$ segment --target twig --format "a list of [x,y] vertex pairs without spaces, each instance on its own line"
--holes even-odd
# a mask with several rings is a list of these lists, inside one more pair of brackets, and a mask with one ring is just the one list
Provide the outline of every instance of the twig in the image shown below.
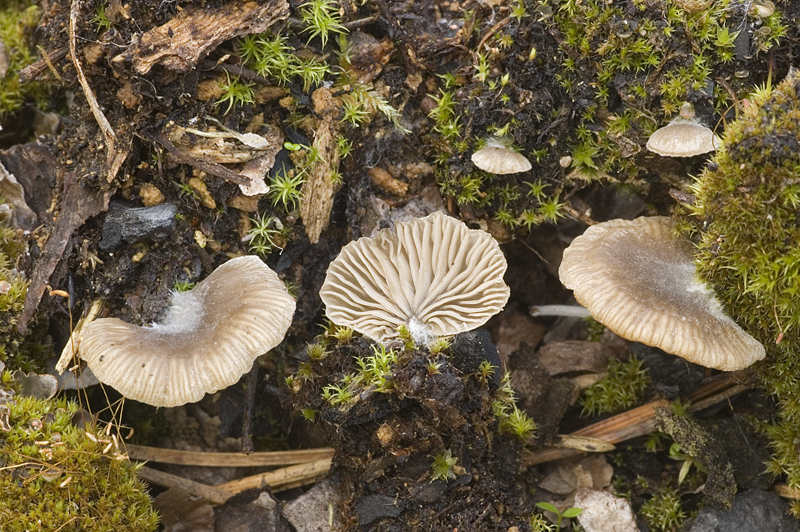
[[165,487],[172,487],[176,486],[183,489],[193,496],[204,498],[212,503],[218,504],[222,504],[236,493],[224,490],[216,487],[210,486],[174,475],[147,467],[141,467],[137,472],[138,476],[149,483]]
[[[572,435],[590,437],[614,444],[648,434],[654,431],[655,414],[654,407],[669,406],[669,402],[663,398],[622,413],[574,432]],[[688,408],[689,411],[698,411],[725,400],[748,389],[741,385],[736,385],[722,391],[720,390],[729,386],[731,382],[725,381],[717,381],[707,384],[694,392],[689,398],[692,403]],[[533,465],[551,461],[581,453],[580,451],[562,448],[545,448],[529,454],[525,459],[526,465]]]
[[202,452],[157,448],[128,444],[126,448],[131,460],[149,461],[172,464],[218,467],[245,467],[281,465],[307,463],[324,459],[330,459],[334,453],[333,448],[324,448],[304,450],[269,452],[257,452],[247,455],[239,453]]
[[253,488],[264,486],[269,486],[273,492],[312,483],[320,476],[328,472],[331,465],[331,458],[325,458],[316,461],[292,466],[221,484],[217,487],[234,492],[238,492]]
[[92,112],[104,136],[107,149],[107,164],[108,168],[107,179],[109,183],[113,180],[127,156],[127,151],[117,151],[116,143],[117,139],[116,134],[99,106],[78,59],[76,49],[76,29],[78,22],[80,0],[73,0],[71,6],[69,32],[69,50],[72,61],[76,69],[77,77]]
[[49,68],[56,74],[54,66],[54,62],[59,61],[65,57],[69,51],[69,47],[65,46],[50,52],[40,49],[43,58],[28,66],[21,70],[19,74],[19,82],[23,84],[33,81]]
[[159,132],[150,139],[161,145],[175,158],[178,163],[186,164],[199,169],[207,173],[227,180],[240,185],[250,185],[250,180],[231,170],[219,164],[198,159],[182,153],[175,146],[162,132]]
[[248,375],[247,382],[247,387],[244,396],[245,402],[243,412],[243,420],[241,437],[242,445],[242,452],[246,454],[252,454],[254,450],[251,432],[255,397],[256,395],[257,380],[259,368],[258,364],[254,363]]

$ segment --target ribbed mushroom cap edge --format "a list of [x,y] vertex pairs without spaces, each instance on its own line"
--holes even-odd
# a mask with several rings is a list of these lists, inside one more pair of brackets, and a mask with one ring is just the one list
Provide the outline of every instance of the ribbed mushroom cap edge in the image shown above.
[[80,354],[100,381],[113,387],[126,397],[152,405],[170,407],[198,401],[205,395],[230,386],[252,367],[254,360],[281,342],[292,320],[295,304],[279,277],[256,256],[234,258],[222,265],[190,291],[175,294],[166,321],[149,327],[139,327],[115,318],[98,319],[87,326],[80,341]]
[[592,316],[621,337],[653,346],[702,366],[728,371],[742,369],[765,357],[764,346],[749,335],[725,313],[711,291],[696,279],[691,243],[677,236],[674,222],[665,217],[643,217],[633,220],[613,220],[590,227],[566,249],[558,272],[562,283],[574,292],[575,298],[591,312]]

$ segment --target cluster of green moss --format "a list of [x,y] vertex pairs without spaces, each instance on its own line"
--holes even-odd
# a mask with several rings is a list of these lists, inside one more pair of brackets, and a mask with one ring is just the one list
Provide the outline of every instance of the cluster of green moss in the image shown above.
[[[724,306],[739,323],[767,348],[767,359],[757,366],[766,390],[778,399],[780,418],[769,430],[775,455],[767,468],[776,475],[785,474],[790,486],[800,488],[800,461],[796,442],[800,440],[800,359],[798,326],[800,322],[800,249],[797,244],[800,240],[800,180],[797,173],[800,167],[800,74],[794,71],[772,91],[768,85],[746,100],[741,118],[726,128],[722,148],[694,184],[695,203],[689,207],[699,241],[696,255],[697,273],[713,287]],[[794,512],[800,514],[800,504],[794,503]]]
[[43,106],[49,102],[46,84],[35,82],[20,85],[19,74],[20,70],[36,61],[38,57],[34,50],[32,43],[33,31],[39,21],[42,12],[34,0],[9,0],[0,11],[0,41],[5,47],[5,51],[8,61],[8,69],[6,74],[0,78],[0,116],[6,115],[19,109],[25,101],[30,99]]
[[650,378],[646,368],[642,366],[643,362],[633,355],[629,360],[624,362],[614,358],[609,363],[607,367],[607,373],[602,379],[585,390],[581,396],[579,401],[583,408],[582,415],[596,415],[616,412],[635,406],[650,383]]
[[657,492],[647,501],[641,507],[640,514],[651,529],[661,532],[669,530],[676,530],[681,527],[686,518],[686,514],[682,508],[680,500],[676,491],[672,489],[667,488]]
[[[480,148],[488,135],[509,135],[517,141],[515,148],[535,162],[533,171],[550,176],[565,175],[568,180],[588,180],[603,177],[635,182],[640,170],[634,157],[642,148],[651,133],[677,114],[683,102],[702,103],[707,112],[723,113],[731,103],[729,91],[713,80],[719,77],[729,79],[730,90],[741,91],[748,79],[749,59],[735,53],[736,31],[744,17],[752,17],[759,29],[749,36],[750,51],[766,52],[786,34],[779,10],[761,19],[747,13],[745,5],[731,0],[719,0],[697,13],[689,13],[673,1],[653,2],[638,0],[625,4],[595,0],[515,2],[510,21],[499,30],[486,32],[472,11],[464,19],[464,27],[482,28],[469,42],[479,47],[473,52],[473,74],[443,74],[430,116],[434,122],[433,144],[438,165],[437,179],[444,194],[511,228],[535,225],[555,219],[560,213],[559,186],[546,187],[526,176],[495,176],[475,169],[467,162],[469,153]],[[550,49],[549,39],[536,37],[542,26],[557,40],[557,49]],[[555,72],[557,83],[552,86],[542,82],[541,77]],[[526,183],[541,192],[528,194]]]
[[[597,0],[567,0],[555,7],[554,23],[561,35],[564,58],[560,83],[572,96],[590,98],[592,103],[585,107],[572,151],[572,162],[585,176],[595,175],[600,171],[622,178],[634,177],[636,170],[633,160],[625,156],[624,143],[642,144],[665,119],[675,115],[692,93],[704,92],[721,69],[735,67],[734,43],[737,31],[731,24],[745,15],[741,5],[730,0],[719,0],[695,13],[689,13],[672,0],[656,3],[634,0],[635,15],[621,5]],[[768,51],[787,31],[776,11],[762,21],[764,31],[756,32],[751,46],[760,52]],[[731,102],[729,94],[720,85],[715,85],[713,94],[706,94],[717,112],[723,112]],[[611,90],[619,95],[623,105],[609,110]],[[580,83],[586,81],[587,75],[594,79],[588,91]]]
[[[96,427],[80,428],[72,423],[72,418],[79,410],[78,405],[62,399],[45,401],[28,397],[17,396],[0,406],[0,422],[4,426],[0,443],[0,455],[3,465],[0,477],[0,521],[6,531],[52,530],[71,531],[87,530],[100,531],[156,531],[159,516],[152,510],[146,487],[135,475],[135,468],[121,452],[119,440],[105,435]],[[13,379],[10,372],[2,372],[0,389],[6,397],[13,388]]]

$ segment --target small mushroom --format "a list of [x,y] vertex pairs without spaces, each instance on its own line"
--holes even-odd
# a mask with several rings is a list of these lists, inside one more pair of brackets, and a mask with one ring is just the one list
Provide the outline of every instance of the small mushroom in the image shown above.
[[486,143],[485,147],[473,153],[471,157],[472,162],[480,169],[495,174],[510,174],[530,171],[532,167],[530,162],[526,157],[519,153],[508,148],[501,139],[494,138],[490,138]]
[[417,343],[429,344],[438,336],[452,335],[479,327],[503,308],[509,296],[509,289],[503,280],[507,265],[497,242],[485,231],[468,229],[465,224],[440,212],[405,223],[397,222],[393,231],[385,228],[374,238],[364,237],[348,244],[330,265],[320,295],[327,308],[327,316],[336,324],[350,327],[378,342],[384,342],[397,336],[397,328],[406,324]]
[[189,291],[175,293],[166,318],[162,323],[143,328],[114,318],[96,319],[85,328],[79,346],[80,355],[100,381],[113,387],[126,397],[155,406],[176,406],[200,400],[204,395],[232,385],[251,368],[255,359],[281,342],[292,320],[295,304],[279,277],[256,256],[246,256],[229,260]]
[[675,223],[665,217],[644,217],[633,220],[613,220],[590,227],[565,250],[559,272],[562,283],[574,292],[575,298],[591,312],[592,316],[621,337],[653,346],[702,366],[728,371],[742,369],[765,357],[765,348],[725,314],[715,295],[696,278],[691,243],[677,236]]
[[649,150],[663,156],[672,157],[690,157],[710,152],[715,151],[721,142],[720,138],[711,130],[693,119],[678,118],[666,126],[657,130],[649,137],[646,146]]

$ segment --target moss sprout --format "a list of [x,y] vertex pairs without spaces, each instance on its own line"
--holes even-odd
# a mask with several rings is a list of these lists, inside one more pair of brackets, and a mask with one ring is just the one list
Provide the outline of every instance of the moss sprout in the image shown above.
[[665,489],[656,493],[647,501],[641,507],[640,514],[651,529],[657,531],[676,530],[681,527],[686,517],[686,515],[681,505],[680,500],[675,490],[671,489]]
[[615,358],[611,360],[607,368],[607,375],[598,382],[586,389],[581,397],[580,402],[583,408],[582,415],[596,415],[616,412],[634,406],[640,399],[650,380],[646,368],[642,368],[642,361],[633,355],[626,363]]

